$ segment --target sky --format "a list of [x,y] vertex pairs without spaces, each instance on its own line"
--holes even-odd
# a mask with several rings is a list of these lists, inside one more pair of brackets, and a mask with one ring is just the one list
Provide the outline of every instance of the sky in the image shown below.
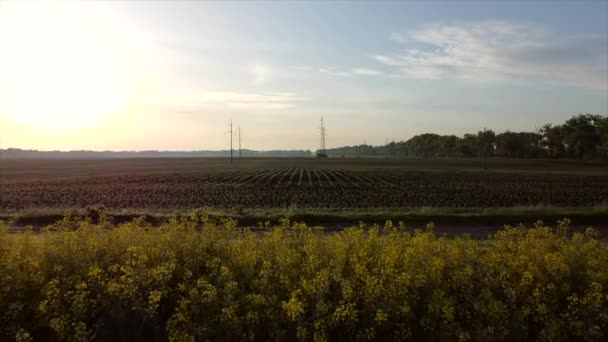
[[420,133],[455,134],[459,136],[486,128],[499,131],[531,131],[549,122],[558,124],[579,113],[608,114],[608,1],[374,2],[229,2],[177,1],[49,2],[21,2],[0,0],[0,135],[2,148],[11,147],[50,150],[216,150],[229,148],[229,123],[242,129],[242,147],[252,149],[319,149],[320,116],[325,117],[327,147],[406,140]]

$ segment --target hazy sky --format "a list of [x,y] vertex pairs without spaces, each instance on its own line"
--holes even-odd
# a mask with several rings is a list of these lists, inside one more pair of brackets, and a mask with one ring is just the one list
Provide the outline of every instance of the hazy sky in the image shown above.
[[74,3],[13,2],[0,0],[0,131],[3,147],[49,149],[184,150],[228,148],[228,120],[242,127],[243,147],[258,149],[318,149],[320,116],[325,116],[328,147],[363,143],[382,144],[388,139],[405,140],[416,134],[428,132],[463,134],[487,127],[496,130],[533,130],[546,122],[559,123],[577,113],[608,113],[608,1],[543,1],[532,3],[522,1],[361,3],[293,2],[101,2]]

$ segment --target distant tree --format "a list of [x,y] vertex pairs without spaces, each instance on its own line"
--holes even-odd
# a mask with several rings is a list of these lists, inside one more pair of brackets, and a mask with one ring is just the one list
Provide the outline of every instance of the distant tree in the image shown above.
[[480,131],[476,134],[466,134],[461,138],[454,135],[441,135],[429,133],[417,135],[406,141],[393,142],[380,146],[363,145],[347,146],[326,150],[330,156],[358,157],[373,156],[407,156],[427,158],[446,157],[478,157],[484,159],[494,156],[501,156],[513,158],[536,158],[540,157],[557,158],[569,157],[574,158],[593,158],[597,157],[608,158],[608,117],[598,115],[586,114],[573,117],[561,125],[546,124],[535,132],[512,132],[508,131],[497,135],[491,130]]
[[602,120],[602,117],[598,115],[585,114],[573,117],[565,122],[562,127],[562,128],[567,155],[573,158],[586,159],[591,158],[597,155],[600,147],[601,139],[599,132],[597,128]]
[[549,123],[541,127],[538,131],[541,136],[542,136],[541,145],[544,150],[546,157],[553,158],[562,158],[565,154],[565,145],[563,131],[562,126],[554,126]]
[[461,147],[462,143],[462,139],[454,135],[450,135],[448,136],[443,136],[441,142],[441,149],[445,157],[461,157],[462,155]]
[[500,156],[511,157],[520,157],[519,153],[523,148],[521,143],[521,139],[513,132],[507,131],[497,135],[496,138],[496,155]]
[[390,143],[386,145],[386,147],[385,154],[389,156],[396,156],[397,154],[397,144],[394,142],[390,142]]
[[480,153],[486,156],[490,156],[494,154],[496,134],[491,130],[484,130],[478,132],[479,145]]
[[436,134],[427,134],[429,133],[415,136],[406,142],[408,154],[415,157],[421,157],[426,158],[439,156],[439,149],[440,147],[438,141],[440,137]]
[[454,157],[461,156],[461,139],[453,135],[445,136],[427,133],[419,135],[413,137],[404,143],[404,147],[407,155],[410,156],[426,158],[441,157]]
[[600,138],[599,153],[600,157],[604,158],[608,158],[608,116],[604,117],[600,117],[597,123],[597,127],[598,134]]
[[468,157],[474,157],[480,155],[479,140],[479,136],[472,134],[465,134],[461,142],[461,152],[463,156]]
[[495,141],[496,135],[492,130],[488,130],[484,129],[483,131],[479,131],[478,134],[479,146],[480,156],[483,162],[483,169],[487,169],[486,159],[494,154],[495,146]]
[[513,132],[507,131],[496,136],[496,155],[501,156],[515,158],[533,158],[541,156],[542,152],[542,135],[537,133],[525,132]]

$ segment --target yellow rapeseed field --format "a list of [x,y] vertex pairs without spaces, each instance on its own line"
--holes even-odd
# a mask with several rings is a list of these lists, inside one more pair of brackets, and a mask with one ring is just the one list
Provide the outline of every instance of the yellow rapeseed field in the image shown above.
[[491,340],[524,341],[534,340],[565,341],[580,340],[599,341],[608,338],[608,245],[590,230],[584,233],[569,233],[567,220],[552,229],[540,223],[532,227],[508,227],[486,240],[438,237],[431,226],[421,230],[413,230],[388,222],[383,226],[360,226],[329,234],[320,229],[286,221],[255,232],[236,228],[235,221],[214,222],[205,218],[170,221],[158,227],[139,220],[116,227],[105,221],[95,223],[67,218],[41,232],[9,233],[4,223],[0,235],[0,340],[136,341],[271,340],[410,340],[414,341]]

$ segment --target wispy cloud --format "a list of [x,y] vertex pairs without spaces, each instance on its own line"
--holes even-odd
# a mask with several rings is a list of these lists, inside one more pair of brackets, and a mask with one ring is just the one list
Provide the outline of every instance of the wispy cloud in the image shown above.
[[382,74],[381,72],[373,69],[365,68],[356,68],[352,70],[352,73],[356,75],[371,76],[376,76]]
[[229,103],[230,108],[247,109],[262,109],[266,110],[281,109],[285,109],[293,107],[293,103],[269,102],[233,102]]
[[485,22],[458,24],[432,24],[406,34],[391,33],[390,39],[399,43],[400,50],[392,53],[380,54],[373,56],[375,60],[393,68],[410,78],[436,80],[451,78],[458,78],[476,81],[511,81],[538,82],[553,85],[567,85],[598,89],[608,89],[608,54],[606,47],[608,38],[604,35],[576,35],[566,36],[558,35],[542,27],[530,24],[522,24],[500,21],[483,21]]
[[353,73],[349,71],[337,71],[332,68],[320,68],[319,71],[321,73],[333,76],[344,77],[349,77],[353,76]]
[[319,72],[333,76],[343,77],[362,76],[377,76],[384,74],[380,71],[369,68],[355,68],[344,70],[336,70],[332,68],[320,68]]
[[221,106],[226,107],[244,109],[265,109],[265,110],[290,108],[301,102],[309,100],[306,98],[300,97],[292,93],[249,93],[226,91],[192,90],[193,89],[174,89],[162,91],[164,95],[147,99],[145,102],[150,105],[163,108],[198,109]]

